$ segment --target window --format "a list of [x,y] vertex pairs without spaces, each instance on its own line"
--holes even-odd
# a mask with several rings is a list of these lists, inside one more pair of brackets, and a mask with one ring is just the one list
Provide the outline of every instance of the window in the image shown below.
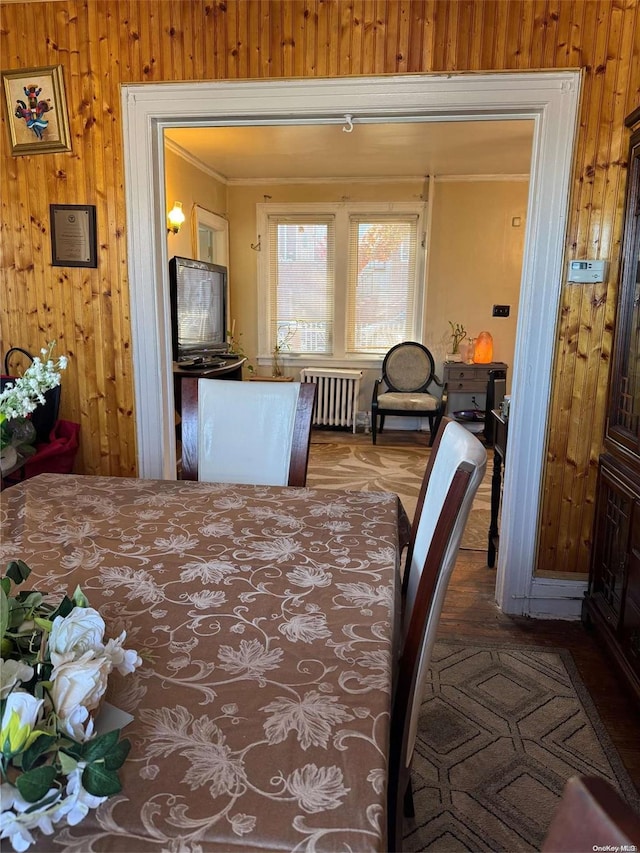
[[263,327],[261,331],[261,350],[265,356],[276,344],[292,355],[310,355],[338,359],[349,357],[385,354],[391,346],[404,340],[420,338],[424,263],[421,241],[423,232],[423,205],[386,203],[377,209],[370,205],[258,205],[259,233],[268,235],[263,241],[260,266],[261,292],[266,295]]

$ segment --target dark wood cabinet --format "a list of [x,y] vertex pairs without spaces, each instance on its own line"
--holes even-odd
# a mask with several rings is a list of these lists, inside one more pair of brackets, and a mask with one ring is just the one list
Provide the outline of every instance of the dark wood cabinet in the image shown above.
[[620,273],[615,342],[609,391],[608,415],[604,442],[605,450],[599,460],[598,483],[589,584],[584,603],[584,619],[599,632],[623,676],[640,702],[640,108],[626,122],[632,129]]

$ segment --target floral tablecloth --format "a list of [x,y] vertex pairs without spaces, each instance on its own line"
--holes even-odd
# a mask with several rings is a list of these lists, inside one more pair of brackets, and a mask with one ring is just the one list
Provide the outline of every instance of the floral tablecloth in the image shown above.
[[397,583],[403,513],[395,494],[331,491],[43,474],[0,494],[1,554],[4,562],[20,557],[34,569],[27,585],[59,596],[80,584],[92,605],[100,610],[112,636],[126,628],[128,645],[142,653],[144,664],[125,680],[113,675],[107,700],[135,717],[123,732],[132,742],[131,754],[120,773],[124,788],[78,825],[41,841],[37,849],[99,851],[355,850],[386,850],[386,783],[394,626],[399,598]]

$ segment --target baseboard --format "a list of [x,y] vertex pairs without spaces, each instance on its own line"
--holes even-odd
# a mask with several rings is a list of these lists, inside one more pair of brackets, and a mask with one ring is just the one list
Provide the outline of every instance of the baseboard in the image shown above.
[[557,579],[544,579],[532,578],[530,593],[524,602],[526,615],[532,618],[541,619],[563,619],[573,621],[581,620],[582,604],[587,586],[587,581],[569,581]]

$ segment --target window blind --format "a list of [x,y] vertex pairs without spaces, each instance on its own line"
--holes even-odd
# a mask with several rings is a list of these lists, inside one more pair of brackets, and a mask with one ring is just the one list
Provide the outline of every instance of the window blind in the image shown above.
[[269,255],[270,336],[271,347],[278,345],[288,352],[332,354],[333,348],[334,324],[333,320],[334,284],[335,229],[333,216],[269,216],[268,251]]
[[418,232],[418,215],[362,216],[352,215],[349,219],[348,273],[346,325],[346,352],[385,352],[395,344],[412,337],[414,325],[414,308],[416,296],[416,267]]

